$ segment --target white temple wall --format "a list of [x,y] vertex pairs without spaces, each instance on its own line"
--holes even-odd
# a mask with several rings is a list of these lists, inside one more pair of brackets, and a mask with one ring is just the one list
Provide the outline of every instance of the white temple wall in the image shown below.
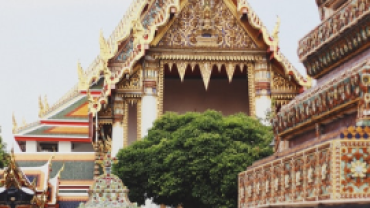
[[266,113],[271,110],[271,98],[268,96],[260,96],[255,98],[256,108],[256,117],[261,119],[265,119],[266,117]]
[[154,122],[157,118],[157,98],[156,96],[151,94],[152,93],[147,93],[146,95],[142,97],[141,110],[141,137],[145,137],[148,133],[148,131],[151,127],[152,128]]
[[61,152],[72,152],[72,142],[68,141],[59,141],[58,144],[58,151]]
[[123,124],[122,126],[121,122],[115,122],[112,127],[112,148],[111,153],[113,157],[115,157],[119,151],[119,150],[123,148],[123,143],[124,133]]
[[37,152],[37,141],[26,141],[26,152]]
[[178,79],[165,79],[164,94],[164,112],[172,111],[170,112],[185,113],[190,111],[197,112],[203,112],[209,109],[220,111],[225,115],[230,115],[241,112],[249,114],[248,84],[247,79],[233,79],[231,83],[226,79],[210,79],[208,90],[206,91],[202,79],[186,79],[182,82]]

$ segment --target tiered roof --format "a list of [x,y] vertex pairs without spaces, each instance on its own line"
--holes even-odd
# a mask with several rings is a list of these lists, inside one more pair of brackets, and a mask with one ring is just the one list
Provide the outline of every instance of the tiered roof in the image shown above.
[[76,86],[54,105],[48,109],[40,108],[40,120],[31,124],[24,124],[19,128],[14,117],[13,118],[13,132],[16,141],[44,141],[48,142],[67,141],[85,142],[90,143],[88,127],[89,123],[88,116],[88,105],[87,96],[78,91]]

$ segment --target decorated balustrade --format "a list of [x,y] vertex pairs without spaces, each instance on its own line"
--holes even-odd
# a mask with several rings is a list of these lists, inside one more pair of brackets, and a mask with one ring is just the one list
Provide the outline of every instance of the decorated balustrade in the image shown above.
[[310,148],[278,158],[268,161],[262,164],[249,167],[246,171],[239,174],[239,208],[254,207],[287,207],[285,206],[295,207],[303,205],[308,207],[320,204],[338,204],[366,202],[370,201],[370,192],[369,188],[370,176],[370,140],[368,140],[370,133],[370,127],[350,127],[342,133],[338,139],[316,145]]
[[[315,52],[319,48],[340,34],[346,29],[357,23],[362,17],[367,16],[370,12],[370,0],[354,0],[336,12],[330,17],[328,18],[303,38],[299,42],[298,54],[300,59],[303,61],[311,54]],[[326,1],[320,0],[321,3]]]

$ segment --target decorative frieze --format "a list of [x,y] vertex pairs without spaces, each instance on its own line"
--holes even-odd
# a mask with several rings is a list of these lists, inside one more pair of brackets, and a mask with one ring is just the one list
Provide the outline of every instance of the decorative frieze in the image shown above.
[[308,56],[319,49],[322,46],[327,43],[331,40],[336,37],[346,29],[352,26],[358,22],[360,18],[369,14],[370,12],[370,1],[358,0],[354,0],[349,4],[348,4],[339,11],[337,12],[331,17],[322,22],[322,23],[311,32],[299,41],[299,45],[298,54],[301,60],[305,60],[307,56]]
[[272,124],[274,129],[274,132],[278,134],[282,134],[298,126],[302,126],[306,123],[314,120],[325,114],[326,115],[333,111],[340,109],[352,103],[355,104],[358,100],[364,96],[361,86],[365,86],[362,80],[363,73],[362,70],[369,66],[370,63],[365,62],[338,75],[326,83],[313,89],[302,96],[299,96],[287,105],[283,106],[281,110],[273,120]]
[[298,205],[303,203],[308,206],[318,204],[328,204],[335,203],[336,200],[341,203],[353,203],[353,199],[360,199],[363,201],[370,201],[370,196],[368,189],[370,182],[370,140],[363,138],[356,140],[341,140],[339,139],[317,145],[307,149],[276,159],[271,158],[271,160],[263,164],[250,167],[246,171],[239,174],[239,208],[245,207],[290,206]]
[[303,63],[307,69],[307,74],[315,78],[320,78],[331,69],[334,65],[344,60],[351,55],[353,55],[359,49],[364,48],[363,46],[368,44],[370,40],[370,33],[368,29],[370,25],[370,19],[366,18],[362,23],[355,26],[349,31],[342,34],[340,38],[338,39],[328,47],[322,49],[307,57],[303,62]]

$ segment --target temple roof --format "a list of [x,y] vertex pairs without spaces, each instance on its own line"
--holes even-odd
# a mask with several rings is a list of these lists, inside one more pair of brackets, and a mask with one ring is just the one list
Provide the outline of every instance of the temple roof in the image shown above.
[[88,127],[88,105],[87,96],[80,92],[75,87],[71,91],[64,96],[54,105],[51,108],[45,109],[46,102],[39,104],[44,108],[39,110],[43,111],[39,120],[30,124],[24,124],[18,128],[17,122],[13,116],[13,133],[16,141],[47,141],[51,142],[56,141],[67,141],[90,142]]
[[54,178],[58,173],[59,169],[61,169],[64,165],[64,171],[60,174],[60,178],[61,184],[68,183],[71,181],[75,181],[75,185],[78,185],[79,182],[88,181],[92,181],[94,176],[94,168],[95,154],[91,152],[92,153],[57,153],[41,152],[36,154],[32,153],[17,153],[17,163],[21,168],[25,170],[26,175],[32,175],[31,172],[26,172],[29,170],[35,169],[35,167],[40,167],[46,163],[49,156],[54,155],[51,167],[50,178]]
[[[54,177],[50,179],[50,175],[52,164],[52,157],[49,158],[49,160],[43,162],[42,165],[33,167],[20,167],[17,161],[13,150],[12,149],[10,156],[9,164],[8,167],[0,171],[0,198],[3,193],[5,193],[9,188],[10,192],[8,193],[13,193],[12,189],[16,189],[20,190],[25,193],[28,197],[22,195],[18,196],[14,196],[14,201],[20,200],[24,203],[28,203],[37,205],[37,207],[43,208],[47,204],[56,204],[59,187],[59,180],[61,173],[64,169],[64,165],[58,169]],[[8,203],[14,203],[13,201]]]
[[[99,111],[102,104],[107,103],[107,98],[111,92],[111,87],[118,83],[125,74],[133,72],[134,65],[145,55],[145,51],[150,48],[152,42],[156,37],[156,32],[168,26],[171,15],[180,13],[185,6],[187,2],[191,2],[194,0],[156,0],[152,1],[146,0],[133,1],[130,7],[110,37],[106,40],[101,34],[100,41],[101,53],[94,61],[85,73],[80,72],[80,85],[87,87],[99,80],[100,76],[104,76],[104,86],[99,99],[91,103],[91,112]],[[244,16],[248,19],[247,24],[260,34],[264,42],[268,47],[267,51],[272,59],[276,60],[282,67],[286,75],[290,75],[300,86],[311,86],[310,80],[306,80],[293,66],[281,52],[278,45],[279,41],[278,35],[279,25],[279,21],[271,36],[260,19],[252,9],[247,0],[239,0],[235,1],[229,0],[220,0],[226,3],[236,18],[240,18]],[[114,69],[109,68],[108,66],[113,57],[117,57],[118,52],[125,53],[121,67],[113,67]]]

